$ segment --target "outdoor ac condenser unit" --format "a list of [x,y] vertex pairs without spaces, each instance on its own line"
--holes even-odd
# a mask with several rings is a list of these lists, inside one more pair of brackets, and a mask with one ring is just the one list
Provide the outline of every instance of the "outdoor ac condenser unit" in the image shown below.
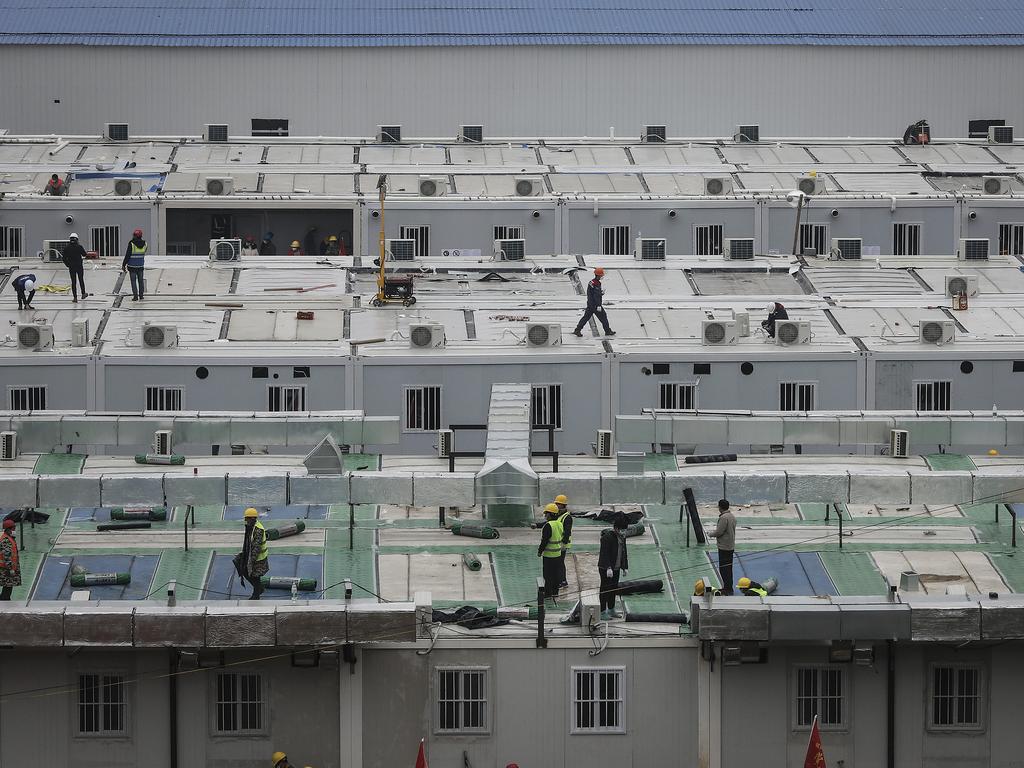
[[62,261],[62,255],[63,251],[69,244],[70,240],[43,240],[43,250],[42,255],[43,261],[50,262],[58,262]]
[[978,296],[978,275],[945,275],[945,295],[948,297],[954,297],[962,293],[970,297]]
[[447,178],[436,176],[420,176],[418,183],[418,191],[420,196],[430,197],[441,196],[445,195],[447,191]]
[[746,337],[750,336],[749,312],[735,311],[733,313],[733,319],[736,324],[738,337]]
[[725,258],[731,260],[752,260],[754,257],[754,238],[725,238],[723,245],[723,253]]
[[941,346],[955,341],[955,329],[956,325],[954,320],[921,320],[919,328],[919,342]]
[[54,334],[52,325],[28,323],[17,325],[17,340],[19,349],[36,351],[54,348]]
[[613,432],[610,430],[597,430],[597,437],[596,450],[598,458],[611,458],[613,454]]
[[638,237],[635,240],[634,258],[638,260],[645,261],[657,260],[661,261],[665,260],[666,248],[666,238],[652,238]]
[[168,456],[172,454],[172,444],[173,432],[170,430],[157,430],[154,434],[153,447],[153,453],[160,456]]
[[703,179],[704,194],[710,196],[719,196],[732,194],[734,187],[732,179],[727,177],[707,177]]
[[388,126],[378,126],[377,139],[377,143],[385,144],[390,143],[401,143],[401,126],[394,125]]
[[862,238],[833,238],[831,241],[831,253],[841,260],[860,260],[862,257]]
[[206,194],[212,196],[219,196],[230,195],[233,191],[233,187],[234,181],[232,177],[210,177],[205,179],[205,184]]
[[797,187],[799,191],[808,196],[822,194],[826,191],[823,177],[818,176],[802,175],[798,181]]
[[18,454],[17,445],[17,431],[4,431],[0,433],[0,460],[5,461],[12,461],[16,459]]
[[129,141],[129,123],[106,123],[104,127],[104,138],[110,141]]
[[112,181],[112,192],[116,196],[136,196],[141,194],[143,190],[143,180],[139,178],[119,178]]
[[1005,195],[1009,194],[1011,190],[1009,178],[1000,176],[984,176],[982,189],[985,195]]
[[738,343],[738,329],[736,320],[702,320],[702,345],[734,345]]
[[481,143],[483,140],[483,132],[484,130],[482,125],[462,125],[459,134],[458,140],[467,143]]
[[440,324],[414,324],[409,326],[409,334],[410,346],[416,348],[437,348],[444,347],[446,342],[444,326]]
[[906,430],[890,429],[889,453],[892,458],[907,458],[909,454],[909,431]]
[[413,239],[385,239],[385,249],[390,260],[414,260],[416,241]]
[[784,346],[803,344],[809,343],[811,338],[811,326],[810,321],[776,320],[775,335],[776,344]]
[[503,261],[521,261],[525,259],[525,239],[506,239],[504,240],[494,240],[493,249],[495,259]]
[[1013,126],[990,126],[988,129],[988,141],[991,143],[1013,143]]
[[178,346],[178,332],[176,326],[145,323],[142,330],[142,343],[144,347],[151,349],[169,348]]
[[562,341],[562,332],[561,325],[556,323],[529,323],[526,327],[526,342],[528,347],[547,347],[561,345]]
[[73,347],[85,347],[90,345],[89,318],[74,318],[72,322],[71,334]]
[[437,454],[439,458],[449,458],[454,448],[454,431],[450,429],[442,429],[438,431]]
[[203,141],[210,143],[225,143],[229,140],[227,124],[205,124],[203,132]]
[[971,239],[960,239],[957,253],[959,260],[965,261],[969,260],[974,261],[988,260],[989,256],[989,240],[986,238],[973,238]]
[[239,261],[241,257],[241,246],[242,244],[240,239],[211,239],[209,242],[209,260],[219,262],[226,262]]

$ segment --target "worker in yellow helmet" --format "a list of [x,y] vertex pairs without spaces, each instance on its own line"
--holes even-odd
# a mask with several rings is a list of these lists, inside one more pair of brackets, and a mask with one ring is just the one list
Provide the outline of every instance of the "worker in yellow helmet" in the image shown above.
[[542,572],[545,584],[545,596],[554,599],[557,595],[562,574],[563,540],[564,536],[562,524],[559,519],[560,513],[557,504],[551,503],[544,508],[544,512],[546,521],[542,527],[541,541],[538,550],[538,556],[542,558]]
[[265,528],[258,519],[257,509],[249,507],[244,511],[245,536],[240,560],[243,566],[245,574],[245,580],[251,584],[253,591],[249,599],[258,601],[263,590],[261,577],[267,574],[269,570],[267,535]]
[[272,768],[292,768],[291,764],[288,761],[286,754],[282,751],[277,751],[272,756]]
[[738,579],[737,586],[741,593],[747,596],[755,596],[766,597],[770,593],[759,583],[745,576]]
[[304,255],[301,244],[298,240],[293,240],[290,246],[288,253],[289,256],[300,255]]
[[555,497],[554,502],[559,511],[559,519],[563,528],[563,545],[562,554],[560,560],[560,568],[561,574],[559,582],[559,588],[568,587],[566,566],[565,564],[566,556],[572,545],[572,531],[573,519],[567,507],[568,499],[563,493]]

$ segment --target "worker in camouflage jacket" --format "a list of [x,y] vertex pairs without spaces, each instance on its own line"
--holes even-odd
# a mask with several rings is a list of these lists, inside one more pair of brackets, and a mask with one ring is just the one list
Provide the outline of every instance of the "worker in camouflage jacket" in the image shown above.
[[0,600],[9,602],[14,587],[21,586],[22,582],[21,578],[18,548],[14,535],[15,522],[9,519],[3,521],[3,531],[0,537]]

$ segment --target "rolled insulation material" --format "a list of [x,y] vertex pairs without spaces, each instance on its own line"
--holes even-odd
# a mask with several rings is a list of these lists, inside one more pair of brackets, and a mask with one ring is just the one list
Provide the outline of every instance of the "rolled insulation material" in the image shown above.
[[103,585],[128,585],[131,581],[130,573],[124,572],[117,573],[97,573],[71,574],[71,585],[74,587],[79,587]]
[[162,507],[150,508],[123,508],[117,507],[111,509],[110,516],[112,520],[118,520],[129,521],[138,520],[161,521],[166,520],[167,516],[166,508]]
[[628,612],[625,617],[625,622],[644,622],[667,623],[688,624],[688,616],[684,613],[657,613],[653,612],[641,613]]
[[649,580],[633,580],[621,581],[615,591],[619,595],[659,593],[662,592],[664,588],[663,580],[658,579],[653,579]]
[[275,576],[263,576],[260,583],[266,588],[270,589],[291,590],[293,584],[297,585],[298,591],[308,592],[316,590],[318,580],[306,578]]
[[127,522],[97,524],[97,531],[111,531],[124,530],[147,529],[152,527],[151,522],[145,521],[139,522]]
[[267,536],[269,540],[275,540],[300,534],[306,529],[306,523],[298,519],[293,522],[284,524],[273,528],[267,528]]
[[179,466],[185,464],[185,456],[176,454],[168,456],[152,454],[138,454],[134,457],[136,464],[165,465],[172,465]]
[[770,594],[774,593],[778,588],[778,579],[774,577],[770,577],[760,584],[764,590]]
[[643,535],[646,531],[645,525],[642,523],[635,523],[637,524],[628,525],[625,531],[624,536],[627,538]]
[[454,535],[485,539],[497,539],[500,535],[498,530],[489,526],[474,525],[470,525],[462,523],[453,523],[450,529]]
[[465,553],[463,556],[463,564],[471,571],[476,572],[481,570],[482,566],[480,559],[475,554],[469,553]]

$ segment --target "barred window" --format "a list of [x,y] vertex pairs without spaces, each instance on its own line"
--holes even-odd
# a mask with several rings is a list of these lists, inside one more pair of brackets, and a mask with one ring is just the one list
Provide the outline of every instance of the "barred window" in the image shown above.
[[22,258],[24,255],[23,247],[24,239],[24,227],[18,226],[0,226],[0,258]]
[[9,394],[9,409],[15,411],[37,411],[46,409],[47,399],[47,387],[43,386],[13,386],[8,388]]
[[914,382],[916,411],[951,411],[951,381],[941,381],[923,382]]
[[100,258],[118,258],[121,256],[120,249],[120,231],[118,225],[107,225],[105,226],[90,226],[90,232],[91,250],[95,251]]
[[893,255],[900,256],[913,256],[920,255],[921,231],[921,224],[893,223]]
[[511,226],[493,226],[493,240],[505,240],[524,239],[524,228],[521,226]]
[[414,258],[427,258],[430,254],[430,227],[427,225],[419,225],[415,226],[400,226],[399,239],[410,239],[414,241],[414,250],[413,254]]
[[1017,256],[1024,255],[1024,224],[1014,223],[1001,223],[999,226],[999,255]]
[[845,670],[838,667],[801,667],[796,670],[796,713],[795,722],[798,727],[809,728],[817,715],[820,728],[840,728],[846,725],[845,684]]
[[562,429],[562,412],[561,384],[556,384],[532,385],[531,426],[535,428],[545,428],[551,426],[557,429]]
[[779,411],[809,411],[815,409],[815,402],[816,382],[781,382],[780,387],[780,402]]
[[487,696],[488,670],[479,668],[437,668],[437,730],[447,732],[485,732],[489,729],[487,708],[488,702]]
[[433,431],[441,428],[441,386],[424,386],[422,387],[406,387],[405,392],[405,420],[404,427],[405,431]]
[[817,255],[821,255],[828,254],[830,250],[827,225],[817,224],[800,224],[800,244],[801,252],[807,248],[814,248]]
[[243,734],[263,731],[265,727],[265,688],[262,675],[258,673],[219,673],[216,677],[215,730],[218,734]]
[[719,224],[713,225],[699,225],[695,227],[695,248],[694,252],[697,256],[720,255],[723,251],[723,225]]
[[572,724],[572,732],[591,732],[624,733],[623,696],[624,668],[573,668],[572,673],[572,703],[573,707]]
[[269,387],[268,394],[268,411],[275,412],[297,412],[306,411],[306,387],[301,385],[274,385]]
[[631,255],[634,247],[630,237],[631,230],[629,225],[617,225],[613,226],[601,226],[601,251],[602,255]]
[[146,410],[153,411],[179,411],[183,409],[183,387],[146,386]]
[[659,408],[669,410],[694,410],[696,406],[697,384],[693,383],[660,383],[659,388]]
[[121,674],[107,673],[90,673],[78,675],[78,735],[117,736],[127,735],[126,715],[127,710],[125,678]]
[[949,665],[935,665],[931,667],[930,696],[931,711],[929,721],[930,727],[936,729],[961,729],[970,730],[983,728],[983,684],[981,666],[965,664],[951,664]]

